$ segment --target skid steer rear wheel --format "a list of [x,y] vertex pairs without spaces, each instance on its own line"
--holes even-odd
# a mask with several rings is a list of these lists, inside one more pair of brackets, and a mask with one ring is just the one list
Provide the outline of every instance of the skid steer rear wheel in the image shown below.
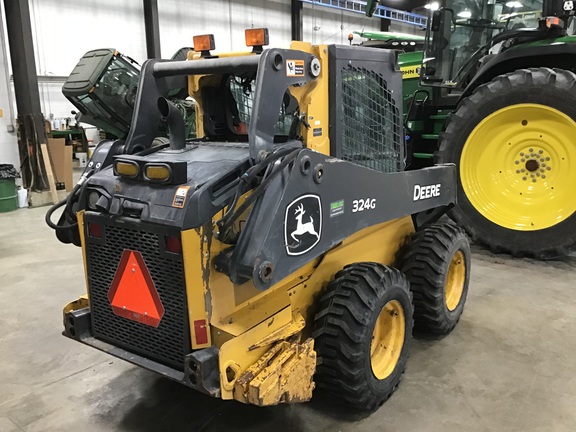
[[319,311],[315,317],[313,335],[319,359],[315,380],[319,388],[331,395],[363,410],[372,410],[383,404],[397,387],[407,362],[413,324],[413,310],[408,282],[400,271],[377,263],[357,263],[345,267],[342,271],[338,272],[319,301]]
[[477,88],[473,95],[463,100],[448,121],[440,140],[437,161],[443,163],[457,163],[459,171],[458,204],[449,214],[456,222],[464,227],[473,240],[486,244],[495,252],[505,252],[517,256],[527,256],[544,259],[565,255],[576,247],[576,194],[573,187],[576,182],[576,75],[568,71],[556,69],[537,68],[520,70],[496,77],[492,81]]
[[468,238],[462,229],[451,224],[437,223],[425,227],[415,233],[412,237],[404,256],[402,269],[408,280],[413,294],[415,329],[422,332],[443,335],[450,333],[454,328],[463,312],[468,290],[470,274],[470,248]]

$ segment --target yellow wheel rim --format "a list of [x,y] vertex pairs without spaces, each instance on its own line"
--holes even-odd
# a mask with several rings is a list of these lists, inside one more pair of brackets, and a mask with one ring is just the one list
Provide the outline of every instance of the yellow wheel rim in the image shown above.
[[554,108],[537,104],[517,104],[498,110],[479,123],[469,136],[463,148],[460,161],[460,176],[464,192],[475,209],[486,218],[499,226],[518,231],[534,231],[551,227],[570,217],[576,210],[576,194],[573,190],[576,180],[576,123],[568,116]]
[[378,317],[374,329],[371,344],[371,365],[374,375],[381,380],[386,378],[394,371],[402,350],[405,338],[405,317],[403,308],[398,300],[393,300],[385,304]]
[[464,287],[466,275],[466,266],[463,251],[458,250],[454,255],[449,266],[445,284],[445,297],[446,305],[449,311],[455,310],[461,299]]

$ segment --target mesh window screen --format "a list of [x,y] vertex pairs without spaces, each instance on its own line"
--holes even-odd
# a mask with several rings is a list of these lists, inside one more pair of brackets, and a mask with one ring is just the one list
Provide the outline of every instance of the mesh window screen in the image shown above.
[[381,75],[373,71],[348,65],[341,70],[342,103],[340,109],[340,122],[342,129],[342,159],[347,160],[372,169],[387,173],[401,171],[403,166],[401,127],[399,113],[386,82]]
[[[254,97],[254,93],[251,85],[244,86],[235,79],[230,80],[230,90],[238,109],[238,116],[241,122],[245,123],[248,127],[250,123],[253,106]],[[293,121],[293,116],[285,111],[285,107],[283,103],[280,111],[278,121],[276,125],[276,135],[288,135]]]
[[241,121],[247,125],[249,125],[253,106],[253,93],[251,87],[244,87],[240,84],[233,78],[230,82],[230,90],[232,94],[233,98],[237,105],[238,110],[238,114]]

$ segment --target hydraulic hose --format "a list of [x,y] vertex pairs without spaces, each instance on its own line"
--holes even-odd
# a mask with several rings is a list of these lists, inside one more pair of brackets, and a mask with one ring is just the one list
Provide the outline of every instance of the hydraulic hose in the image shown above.
[[[72,207],[76,200],[73,198],[78,198],[85,186],[87,179],[93,174],[94,170],[90,170],[84,173],[83,173],[80,179],[68,196],[51,207],[47,212],[45,216],[45,223],[51,228],[55,230],[66,230],[78,227],[77,219]],[[53,223],[51,219],[53,212],[65,205],[65,208],[63,212],[63,216],[68,223],[68,225],[61,225]]]
[[[257,198],[265,192],[266,188],[271,181],[284,170],[284,168],[294,161],[302,148],[293,148],[288,150],[284,158],[262,181],[256,188],[252,194],[246,198],[246,199],[239,207],[235,208],[235,204],[231,205],[229,210],[217,223],[220,233],[217,237],[222,243],[234,243],[237,238],[237,234],[233,230],[233,224],[254,202]],[[266,159],[256,166],[262,164],[262,167],[269,168],[279,160],[280,156],[268,161],[268,163],[263,164]],[[238,186],[241,188],[243,183]],[[234,202],[237,202],[236,196]]]
[[294,147],[283,147],[270,154],[264,159],[257,164],[249,168],[240,178],[240,183],[238,186],[236,193],[232,202],[223,216],[221,220],[226,220],[235,208],[242,194],[246,192],[245,187],[248,187],[252,182],[264,169],[269,167],[278,160],[294,151]]

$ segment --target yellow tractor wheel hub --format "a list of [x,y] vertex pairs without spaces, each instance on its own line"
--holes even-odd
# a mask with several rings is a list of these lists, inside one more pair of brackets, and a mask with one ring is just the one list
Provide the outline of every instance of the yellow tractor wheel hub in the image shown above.
[[405,320],[404,309],[398,300],[392,300],[387,303],[381,311],[376,321],[371,342],[371,365],[374,375],[380,380],[384,379],[391,375],[397,364],[404,345],[405,337]]
[[464,288],[466,273],[466,266],[463,251],[458,250],[454,255],[449,266],[445,284],[445,297],[446,305],[449,311],[454,311],[460,302]]
[[534,231],[549,228],[569,218],[576,210],[576,194],[572,191],[576,181],[576,122],[559,110],[539,104],[516,104],[496,111],[479,123],[469,136],[463,148],[460,161],[460,176],[463,189],[468,199],[477,211],[493,223],[506,228],[519,231]]

